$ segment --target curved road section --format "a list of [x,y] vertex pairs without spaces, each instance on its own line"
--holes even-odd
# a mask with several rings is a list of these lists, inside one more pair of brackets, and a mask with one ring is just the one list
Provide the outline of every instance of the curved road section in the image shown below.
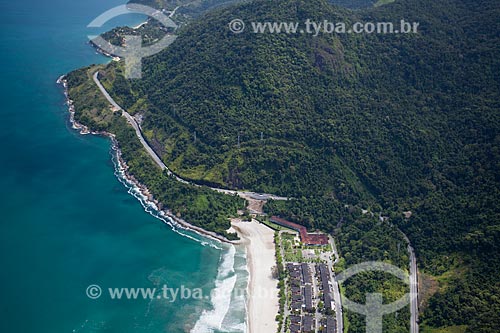
[[146,141],[143,136],[140,128],[138,124],[134,118],[120,106],[119,106],[109,94],[104,87],[100,82],[98,78],[98,71],[93,76],[94,81],[102,93],[113,107],[115,111],[122,111],[122,115],[126,118],[128,122],[134,129],[138,138],[143,146],[154,161],[162,170],[166,170],[169,175],[173,174],[162,161],[159,157],[149,145]]
[[[123,116],[127,119],[128,123],[133,127],[142,145],[153,160],[162,170],[166,170],[167,174],[173,177],[178,181],[186,184],[190,184],[196,186],[200,186],[200,185],[188,181],[177,176],[165,165],[161,159],[151,147],[144,138],[140,127],[136,120],[128,112],[115,102],[101,83],[98,78],[98,70],[93,76],[94,81],[104,96],[113,107],[115,111],[121,111]],[[266,200],[270,199],[277,200],[288,200],[288,198],[269,194],[262,194],[253,192],[249,192],[230,190],[223,189],[212,187],[210,187],[212,190],[230,195],[241,194],[248,195],[257,200]]]
[[[178,181],[186,184],[190,184],[196,186],[200,185],[190,182],[177,176],[167,167],[156,153],[147,142],[144,138],[140,127],[136,120],[120,106],[115,101],[109,94],[101,83],[98,78],[98,72],[93,74],[93,79],[101,92],[116,111],[122,111],[122,115],[126,118],[128,122],[134,129],[141,143],[153,160],[162,170],[166,170],[167,174],[173,177]],[[410,306],[411,314],[411,324],[410,333],[418,333],[418,308],[417,272],[416,259],[413,248],[411,247],[409,239],[403,234],[408,244],[408,250],[410,254],[410,292],[411,302]],[[270,199],[277,200],[288,200],[288,198],[269,194],[263,194],[252,192],[237,191],[211,187],[212,190],[231,195],[235,194],[248,196],[252,199],[257,200],[266,200]],[[337,305],[336,316],[338,328],[338,333],[343,331],[343,324],[341,300],[339,288],[335,278],[331,279],[334,283],[333,288],[334,298]],[[329,239],[336,256],[337,260],[338,256],[333,239]],[[332,268],[330,265],[330,270],[332,273]]]

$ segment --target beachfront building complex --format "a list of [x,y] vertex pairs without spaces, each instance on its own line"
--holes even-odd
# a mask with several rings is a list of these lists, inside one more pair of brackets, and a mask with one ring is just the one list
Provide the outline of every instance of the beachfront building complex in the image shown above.
[[281,332],[299,333],[303,332],[326,333],[337,332],[336,306],[333,295],[335,291],[333,282],[334,276],[332,269],[333,265],[333,252],[328,235],[321,233],[308,233],[305,227],[278,217],[272,216],[269,221],[284,228],[279,229],[278,234],[279,247],[285,270],[285,290],[286,300],[283,315],[284,319]]

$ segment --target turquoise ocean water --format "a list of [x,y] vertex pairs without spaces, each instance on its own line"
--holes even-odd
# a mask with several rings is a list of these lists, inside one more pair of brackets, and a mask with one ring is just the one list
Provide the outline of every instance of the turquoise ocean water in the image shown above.
[[[0,90],[0,186],[2,193],[0,204],[0,286],[0,332],[18,333],[95,332],[239,332],[244,330],[244,299],[230,294],[235,287],[244,288],[246,279],[245,260],[242,250],[207,241],[193,234],[181,235],[160,220],[145,212],[144,206],[117,177],[108,139],[92,136],[81,136],[71,128],[61,88],[55,81],[61,74],[86,65],[108,61],[87,45],[86,36],[96,32],[85,27],[89,22],[105,11],[124,2],[120,0],[76,0],[12,1],[0,0],[0,57],[1,61]],[[202,288],[206,296],[213,290],[230,291],[201,299],[189,299],[172,302],[164,299],[112,300],[105,294],[108,287],[158,287],[164,284],[174,287]],[[104,295],[95,301],[86,297],[86,287],[91,284],[100,284]],[[124,24],[134,25],[143,21],[144,17],[128,16],[111,22],[109,26]]]

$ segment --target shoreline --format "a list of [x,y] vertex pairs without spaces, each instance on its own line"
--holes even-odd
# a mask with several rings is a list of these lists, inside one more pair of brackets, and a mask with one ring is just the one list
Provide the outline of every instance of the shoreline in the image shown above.
[[241,241],[231,241],[222,236],[191,224],[183,219],[176,216],[168,209],[162,209],[163,204],[156,200],[145,185],[141,183],[132,175],[127,171],[129,167],[121,156],[121,151],[119,147],[119,143],[114,134],[103,131],[92,131],[86,126],[75,121],[75,108],[73,102],[69,97],[69,88],[64,74],[58,78],[57,83],[62,85],[64,89],[64,93],[70,116],[70,122],[73,129],[78,130],[81,135],[88,135],[88,134],[104,136],[109,138],[112,144],[111,148],[115,152],[117,164],[116,167],[128,185],[138,190],[141,195],[145,197],[145,203],[150,205],[158,212],[160,216],[168,218],[170,223],[164,221],[172,227],[178,227],[185,230],[193,232],[199,235],[219,242],[231,244],[239,244]]
[[[250,222],[243,222],[236,218],[231,219],[231,228],[235,230],[240,238],[240,240],[231,241],[222,236],[194,225],[176,216],[168,209],[163,209],[163,204],[156,200],[145,185],[139,182],[133,175],[128,172],[128,165],[122,157],[119,143],[114,134],[104,131],[92,131],[86,126],[77,122],[75,118],[75,106],[69,96],[69,87],[64,75],[58,79],[57,83],[63,86],[71,122],[73,129],[78,130],[80,134],[85,135],[90,134],[108,137],[112,142],[111,148],[116,158],[115,171],[119,181],[126,182],[125,186],[135,189],[143,197],[138,199],[145,205],[149,206],[159,213],[157,217],[174,230],[178,228],[193,232],[202,237],[221,243],[244,246],[246,250],[246,258],[249,275],[247,285],[246,314],[247,332],[251,333],[270,332],[277,332],[278,324],[275,318],[279,311],[278,281],[272,278],[272,269],[276,265],[274,239],[274,231],[266,226],[254,220]],[[252,198],[244,198],[250,203]],[[182,236],[190,238],[187,234]]]
[[109,58],[113,61],[120,61],[121,59],[119,56],[109,53],[108,52],[104,50],[92,40],[88,40],[90,41],[88,43],[94,48],[97,53]]
[[163,204],[154,198],[147,187],[138,181],[133,175],[128,172],[128,166],[121,156],[121,151],[119,148],[119,144],[114,135],[108,134],[112,141],[112,148],[115,152],[117,159],[117,166],[123,178],[129,185],[138,190],[140,194],[146,198],[145,203],[153,207],[158,212],[161,217],[167,217],[170,221],[166,223],[172,227],[176,227],[193,232],[199,235],[210,239],[216,241],[229,244],[238,244],[234,241],[231,241],[222,236],[191,224],[183,219],[176,216],[168,209],[162,209]]
[[133,27],[130,27],[135,30],[136,30],[140,28],[149,22],[148,21],[148,20],[145,21]]
[[272,277],[272,273],[273,269],[276,265],[274,239],[274,231],[254,219],[250,222],[244,222],[239,219],[232,219],[231,223],[233,228],[237,231],[241,239],[238,244],[245,246],[249,276],[247,288],[247,315],[248,333],[276,332],[278,327],[276,316],[279,312],[278,280]]

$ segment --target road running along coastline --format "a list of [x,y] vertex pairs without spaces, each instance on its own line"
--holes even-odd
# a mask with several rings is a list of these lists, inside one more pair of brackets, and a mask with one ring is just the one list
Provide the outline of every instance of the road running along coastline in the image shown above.
[[[273,244],[274,234],[268,227],[254,221],[249,223],[243,222],[237,222],[233,220],[232,225],[242,240],[232,242],[245,244],[247,250],[250,276],[248,305],[249,331],[259,333],[264,329],[268,331],[276,331],[277,325],[275,317],[279,310],[278,293],[276,286],[277,282],[271,276],[271,270],[275,263],[275,248]],[[115,111],[120,111],[134,129],[142,145],[157,165],[178,181],[186,184],[199,185],[181,178],[173,173],[164,163],[143,137],[142,131],[137,121],[112,98],[98,78],[99,73],[97,70],[93,75],[93,80]],[[257,206],[252,213],[262,213],[262,203],[269,199],[278,200],[288,200],[289,198],[277,196],[272,194],[239,191],[210,187],[212,190],[230,195],[236,194],[243,198],[249,203],[248,207]],[[343,330],[343,323],[340,292],[338,284],[332,275],[334,300],[337,305],[336,320],[339,329]],[[264,294],[270,296],[266,299],[257,298],[257,289],[264,291]],[[264,249],[259,249],[257,245],[267,247],[267,255]],[[329,269],[331,275],[334,270],[330,262]],[[255,264],[258,256],[260,265]],[[267,233],[265,229],[269,229]],[[338,261],[338,253],[336,258]]]
[[[167,218],[172,221],[171,225],[195,232],[205,237],[222,242],[246,246],[249,274],[247,306],[248,306],[248,333],[260,333],[264,327],[266,331],[276,331],[277,323],[275,318],[278,313],[279,300],[278,296],[277,281],[272,276],[272,268],[275,264],[274,232],[266,226],[255,221],[249,222],[244,222],[238,219],[233,219],[232,225],[241,239],[236,241],[231,241],[222,236],[191,224],[175,216],[168,210],[159,210],[160,203],[152,197],[147,187],[142,184],[132,175],[127,172],[128,167],[121,155],[117,140],[113,134],[106,132],[91,132],[89,128],[79,123],[74,119],[75,109],[68,92],[68,84],[63,75],[58,81],[63,86],[73,128],[79,130],[81,134],[93,134],[106,136],[111,139],[116,156],[118,172],[129,185],[135,187],[149,204],[159,212],[161,217]],[[197,186],[202,186],[183,179],[172,173],[151,148],[143,137],[140,127],[133,117],[116,103],[98,80],[98,71],[93,76],[94,81],[115,111],[120,111],[134,129],[141,143],[159,167],[180,182]],[[212,188],[212,190],[230,195],[237,194],[253,204],[257,201],[262,202],[269,199],[280,200],[288,200],[288,198],[268,194]]]
[[[135,119],[124,109],[116,103],[99,80],[98,77],[99,72],[97,70],[93,75],[93,79],[97,86],[108,101],[113,107],[115,111],[121,111],[123,116],[127,119],[128,122],[134,129],[138,138],[143,146],[154,161],[161,169],[166,171],[169,176],[173,176],[178,181],[186,184],[190,184],[196,186],[202,186],[196,183],[183,179],[175,174],[165,165],[161,159],[151,147],[144,138],[140,126]],[[264,193],[259,193],[244,191],[239,191],[212,187],[208,187],[211,189],[218,192],[232,195],[237,194],[242,197],[247,198],[249,197],[258,200],[266,200],[270,199],[275,200],[287,200],[290,198]]]
[[[279,300],[277,282],[272,276],[272,269],[275,265],[274,231],[268,227],[254,220],[250,222],[245,222],[233,220],[232,225],[241,239],[240,241],[232,241],[232,243],[245,245],[247,252],[247,259],[249,272],[248,293],[247,303],[248,307],[248,327],[250,333],[273,332],[277,331],[277,323],[275,318],[279,309]],[[99,72],[97,70],[93,75],[93,79],[99,89],[116,111],[120,111],[134,129],[141,143],[157,165],[178,181],[187,184],[198,185],[183,179],[173,173],[164,163],[143,137],[141,127],[132,116],[116,103],[98,79]],[[263,201],[270,199],[279,200],[288,200],[288,198],[267,194],[230,190],[210,187],[212,190],[230,195],[236,194],[250,202]]]
[[[112,143],[112,149],[115,153],[117,165],[117,171],[120,177],[130,186],[138,191],[143,198],[145,204],[152,207],[157,211],[164,222],[175,228],[179,228],[196,233],[209,239],[219,242],[234,244],[239,243],[236,241],[232,241],[214,232],[209,231],[194,225],[176,216],[168,209],[163,210],[159,209],[161,205],[151,194],[148,188],[137,180],[133,175],[128,172],[129,168],[126,162],[122,157],[122,154],[114,134],[104,131],[93,131],[85,125],[78,123],[75,119],[75,107],[73,102],[69,96],[69,87],[65,75],[63,75],[56,81],[64,87],[64,93],[70,116],[70,121],[72,128],[79,131],[83,135],[90,134],[108,137]],[[115,102],[112,106],[120,108]]]
[[[113,99],[99,80],[98,76],[100,72],[96,71],[93,75],[93,80],[103,95],[112,106],[114,111],[120,111],[127,121],[134,129],[137,136],[144,148],[156,164],[169,175],[175,178],[177,181],[195,186],[202,186],[184,179],[174,174],[164,163],[161,159],[146,141],[142,133],[140,126],[134,118]],[[415,256],[410,244],[408,247],[410,254],[410,279],[411,295],[416,295],[411,297],[411,332],[418,332],[418,307],[416,293],[417,295],[417,273]],[[288,200],[289,198],[274,195],[224,189],[213,187],[208,187],[212,190],[230,195],[236,194],[248,201],[249,203],[264,202],[269,199],[278,200]],[[224,237],[192,225],[187,222],[176,217],[166,210],[165,214],[176,222],[180,226],[217,240],[236,244],[244,242],[246,240],[236,241],[229,241]],[[137,186],[145,196],[146,196],[158,207],[158,202],[152,198],[147,189],[144,185],[138,183],[133,176],[125,173],[127,179]],[[58,81],[62,81],[65,86],[66,94],[72,116],[74,116],[74,109],[67,95],[67,85],[63,77]],[[83,132],[90,133],[88,129],[84,126],[76,123],[72,117],[73,126],[79,129]],[[340,294],[337,286],[334,285],[334,293],[337,303],[340,304]],[[337,310],[337,320],[340,329],[342,326],[342,312]],[[119,157],[119,164],[126,170],[127,168],[125,161]],[[241,238],[242,234],[238,227],[236,228]],[[105,133],[114,140],[114,136],[107,133]],[[405,238],[409,245],[409,241],[405,235]]]

